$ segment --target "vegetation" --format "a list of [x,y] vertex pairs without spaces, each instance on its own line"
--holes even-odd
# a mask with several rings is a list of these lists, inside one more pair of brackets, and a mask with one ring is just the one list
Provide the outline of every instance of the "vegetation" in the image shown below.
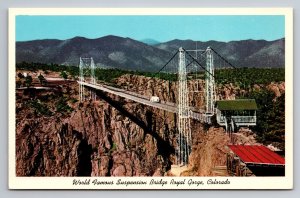
[[265,144],[269,144],[273,142],[277,142],[280,149],[284,150],[285,125],[285,93],[279,97],[275,99],[275,95],[274,92],[264,89],[260,89],[262,90],[249,92],[245,98],[251,98],[255,99],[258,107],[257,114],[257,125],[253,128],[257,135],[257,140]]
[[47,85],[47,81],[43,75],[41,74],[39,74],[38,78],[42,86],[43,85]]
[[65,97],[61,97],[58,101],[56,105],[56,111],[64,114],[67,113],[69,113],[73,111],[73,107],[72,109],[67,103],[67,99]]
[[55,64],[51,63],[52,64],[38,63],[34,63],[20,62],[22,63],[17,63],[16,66],[17,69],[27,70],[35,72],[38,70],[40,70],[44,71],[45,75],[49,73],[49,71],[58,72],[62,72],[64,71],[73,77],[78,76],[79,72],[79,71],[78,67],[74,66],[68,66]]
[[20,79],[24,78],[24,75],[22,73],[18,73],[18,75],[17,75]]
[[[280,81],[284,81],[285,77],[285,68],[239,68],[237,69],[219,69],[215,71],[215,78],[217,84],[224,84],[231,83],[242,88],[248,88],[255,84],[267,84],[273,81],[277,82]],[[152,77],[159,78],[164,80],[175,81],[177,80],[177,74],[171,73],[160,72],[160,73],[147,72],[135,71],[130,71],[118,69],[105,69],[95,68],[95,75],[97,80],[112,83],[114,79],[126,74],[142,75],[148,77]],[[78,77],[79,73],[79,68],[75,66],[69,66],[54,64],[30,63],[23,62],[16,65],[17,69],[23,69],[33,71],[42,70],[45,72],[52,71],[57,72],[61,72],[61,77],[66,78],[68,73],[72,78]],[[195,74],[191,73],[190,76],[204,79],[204,71]],[[84,72],[86,76],[90,75],[88,71]]]
[[23,83],[19,80],[17,80],[16,83],[16,88],[20,88],[22,84]]
[[159,78],[164,80],[175,81],[177,80],[177,76],[176,74],[162,73],[143,72],[139,71],[129,71],[117,69],[101,69],[97,68],[95,71],[95,75],[97,79],[98,80],[110,83],[113,83],[114,79],[115,79],[125,74],[140,75],[148,77]]
[[26,87],[30,87],[32,84],[33,79],[32,78],[30,75],[27,75],[25,78],[25,79],[24,83]]
[[28,106],[29,104],[29,107],[33,108],[36,115],[49,116],[53,115],[52,114],[52,113],[49,109],[47,105],[43,103],[39,100],[31,100],[33,101],[29,101]]
[[232,83],[242,88],[249,88],[249,87],[254,85],[255,84],[268,84],[273,81],[275,82],[284,81],[285,79],[285,69],[283,68],[240,68],[236,69],[220,69],[215,71],[215,75],[216,81],[219,84],[225,84]]
[[57,95],[56,95],[52,93],[51,94],[41,95],[39,97],[40,100],[44,102],[49,102],[50,100],[50,102],[55,100],[56,98],[57,100]]
[[[55,72],[68,71],[68,68],[71,68],[71,70],[73,66],[68,66],[55,64],[51,63],[51,64],[38,63],[34,63],[20,62],[22,63],[17,63],[16,66],[17,69],[20,69],[32,71],[43,70],[44,72],[53,71]],[[75,66],[74,69],[76,68]],[[78,70],[78,67],[77,68]]]
[[95,71],[95,75],[97,80],[103,81],[105,82],[112,83],[114,79],[119,77],[125,74],[130,73],[131,73],[130,71],[126,71],[117,69],[101,69],[97,68]]
[[78,102],[78,99],[74,98],[71,98],[70,101],[73,105],[75,103]]
[[111,155],[111,153],[117,150],[117,145],[114,141],[113,144],[111,148],[108,152],[108,155]]
[[60,74],[60,76],[66,80],[68,77],[67,73],[65,72],[67,71],[62,71]]

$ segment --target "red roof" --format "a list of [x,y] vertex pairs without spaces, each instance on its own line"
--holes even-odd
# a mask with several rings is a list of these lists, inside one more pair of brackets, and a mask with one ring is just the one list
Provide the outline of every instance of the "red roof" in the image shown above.
[[247,164],[247,163],[258,164],[278,165],[285,165],[285,159],[276,153],[264,146],[250,145],[229,145],[229,147],[235,154],[239,156],[242,161]]

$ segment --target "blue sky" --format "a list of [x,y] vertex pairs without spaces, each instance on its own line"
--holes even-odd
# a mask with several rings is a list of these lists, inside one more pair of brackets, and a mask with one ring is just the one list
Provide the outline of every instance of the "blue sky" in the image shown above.
[[97,38],[108,35],[113,35],[132,38],[138,40],[148,39],[150,38],[162,42],[168,41],[174,39],[189,39],[201,41],[215,40],[220,41],[226,41],[250,39],[258,39],[273,40],[285,37],[284,26],[284,16],[266,16],[262,15],[242,16],[235,15],[229,16],[219,16],[215,15],[209,16],[150,16],[16,16],[16,41],[24,41],[40,39],[68,39],[77,36],[81,36],[89,38]]

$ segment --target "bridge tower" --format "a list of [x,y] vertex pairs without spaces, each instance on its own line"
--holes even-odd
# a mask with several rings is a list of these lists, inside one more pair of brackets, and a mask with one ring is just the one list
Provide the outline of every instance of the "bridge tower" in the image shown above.
[[[93,58],[84,58],[80,57],[79,72],[79,81],[82,82],[88,82],[91,84],[96,84],[95,71],[95,66]],[[85,99],[85,95],[84,86],[81,82],[79,85],[79,98],[80,102],[84,101]],[[96,95],[91,89],[90,91],[90,99],[95,100],[96,100]],[[85,77],[88,76],[90,77]]]
[[206,103],[206,116],[210,117],[214,115],[215,111],[214,110],[214,106],[216,98],[215,89],[214,70],[214,61],[213,52],[211,48],[209,46],[206,50],[206,66],[205,79]]
[[178,125],[179,137],[177,138],[178,142],[177,151],[177,163],[178,165],[183,164],[187,164],[188,162],[188,158],[190,153],[191,135],[191,131],[189,117],[189,100],[188,95],[187,78],[186,63],[185,52],[183,48],[179,48],[179,67],[178,71],[179,77],[179,86],[178,90],[179,88],[178,111]]

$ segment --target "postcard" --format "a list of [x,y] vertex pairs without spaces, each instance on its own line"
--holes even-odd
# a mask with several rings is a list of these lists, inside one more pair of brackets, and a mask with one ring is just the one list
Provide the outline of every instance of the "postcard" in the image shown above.
[[9,189],[16,189],[158,189],[162,190],[173,189],[293,189],[293,8],[110,8],[10,8],[9,14]]

